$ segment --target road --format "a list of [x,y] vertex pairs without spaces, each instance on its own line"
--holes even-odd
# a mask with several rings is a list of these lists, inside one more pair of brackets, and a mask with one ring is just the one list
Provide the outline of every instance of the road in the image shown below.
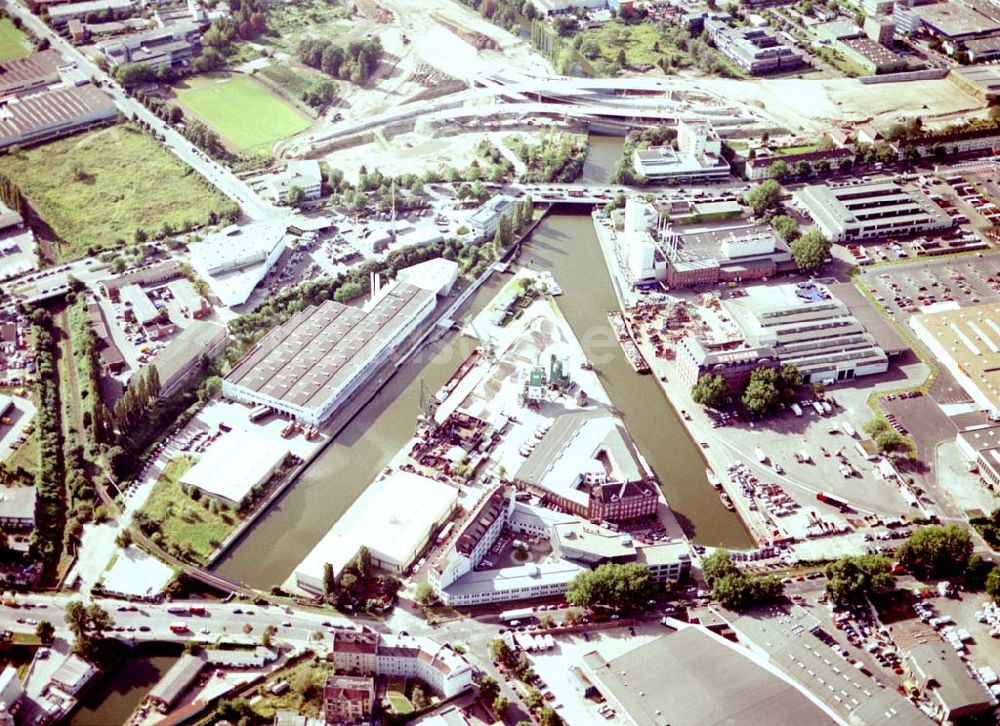
[[4,5],[8,12],[20,18],[26,27],[38,37],[48,39],[52,48],[60,52],[94,80],[114,101],[117,107],[127,116],[137,118],[147,123],[157,133],[164,137],[165,146],[182,161],[194,169],[228,197],[238,203],[246,216],[252,220],[256,220],[289,214],[288,210],[277,207],[259,197],[252,189],[222,165],[211,159],[198,150],[178,132],[160,119],[138,101],[126,95],[122,88],[88,58],[57,33],[19,4],[7,1]]

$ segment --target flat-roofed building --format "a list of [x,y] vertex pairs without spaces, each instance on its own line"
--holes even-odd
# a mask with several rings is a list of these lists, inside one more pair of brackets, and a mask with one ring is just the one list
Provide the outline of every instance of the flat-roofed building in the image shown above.
[[7,148],[14,145],[28,146],[115,121],[117,117],[117,108],[111,99],[96,86],[90,83],[79,85],[53,88],[42,93],[21,97],[9,98],[0,105],[0,148]]
[[666,282],[672,289],[703,285],[711,285],[721,282],[745,282],[773,277],[778,270],[791,264],[792,256],[789,248],[768,225],[737,221],[674,227],[665,230],[661,245],[667,259]]
[[966,460],[969,469],[977,472],[981,481],[992,491],[1000,492],[1000,422],[991,420],[981,412],[973,412],[951,418],[959,430],[955,440],[958,448]]
[[323,593],[323,573],[326,564],[330,564],[336,574],[342,572],[363,545],[370,551],[374,566],[399,574],[406,570],[426,546],[432,533],[453,515],[458,503],[458,490],[453,486],[410,472],[394,470],[371,484],[294,570],[295,581],[300,588],[317,593]]
[[749,288],[746,296],[724,300],[723,307],[741,331],[748,346],[772,349],[781,364],[791,363],[797,367],[806,382],[832,382],[885,372],[888,368],[888,356],[875,339],[845,305],[819,283],[802,283]]
[[504,195],[498,195],[485,202],[468,217],[466,226],[469,228],[472,242],[491,241],[495,234],[501,217],[505,215],[512,216],[514,205],[518,202],[515,198]]
[[904,188],[889,179],[869,182],[804,186],[793,194],[796,202],[805,209],[823,234],[833,241],[842,243],[887,237],[901,237],[950,228],[954,221],[925,194],[918,189]]
[[287,442],[264,435],[258,435],[248,431],[239,435],[223,436],[211,444],[195,465],[181,477],[180,484],[194,487],[230,506],[239,508],[255,488],[266,483],[285,461],[290,452]]
[[258,284],[263,280],[287,247],[288,220],[272,220],[268,219],[243,226],[232,225],[207,236],[204,240],[189,246],[191,266],[206,281],[224,306],[237,306],[246,302]]
[[70,19],[84,19],[93,14],[105,14],[110,13],[117,16],[130,15],[133,9],[133,4],[131,0],[89,0],[84,2],[74,2],[57,5],[48,9],[50,25],[54,28],[59,29],[66,26]]
[[201,30],[199,25],[192,22],[185,22],[119,37],[98,43],[99,50],[112,68],[133,63],[142,63],[155,70],[184,64],[193,59],[201,47],[200,38]]
[[120,298],[126,309],[126,316],[129,316],[141,325],[146,326],[161,320],[161,312],[150,299],[143,288],[136,284],[129,284],[119,289]]
[[567,560],[556,559],[551,561],[497,569],[472,571],[439,592],[439,596],[445,605],[459,607],[468,607],[498,602],[505,602],[559,596],[565,593],[571,581],[587,568]]
[[977,9],[964,3],[951,0],[952,1],[927,4],[911,10],[919,17],[924,28],[933,34],[952,41],[961,41],[993,35],[1000,33],[1000,23],[993,17]]
[[34,486],[1,486],[0,491],[0,525],[7,529],[25,530],[34,528],[35,522],[36,491]]
[[513,495],[505,486],[500,485],[481,498],[466,518],[458,523],[458,535],[453,546],[439,555],[431,564],[428,574],[428,582],[440,593],[454,582],[473,570],[481,561],[497,540],[510,519],[515,503]]
[[0,97],[22,94],[59,83],[61,79],[59,68],[68,63],[58,51],[50,49],[19,58],[0,62]]
[[175,259],[151,264],[135,270],[101,281],[100,288],[111,301],[118,301],[121,289],[128,285],[152,285],[175,279],[181,276],[181,269],[179,264]]
[[436,293],[408,283],[392,283],[376,293],[376,297],[364,308],[351,307],[331,300],[301,311],[266,335],[223,379],[222,392],[226,398],[255,405],[265,405],[304,424],[319,426],[325,423],[361,389],[376,372],[402,351],[402,346],[424,323],[436,306]]
[[935,641],[916,646],[910,650],[904,662],[907,670],[917,683],[922,695],[927,698],[938,718],[945,723],[987,712],[995,701],[983,685],[973,677],[967,666],[946,642],[936,639]]
[[633,157],[634,170],[651,182],[669,183],[689,183],[722,181],[728,178],[730,173],[729,163],[722,157],[721,140],[710,122],[704,121],[691,122],[682,120],[678,124],[677,151],[670,146],[659,146],[635,150]]
[[374,707],[375,693],[374,679],[368,676],[328,675],[323,688],[324,718],[326,724],[366,724],[370,722]]
[[90,679],[98,673],[97,668],[77,655],[70,653],[50,676],[50,681],[55,684],[67,694],[74,695],[86,686]]
[[635,726],[701,726],[737,723],[741,726],[772,726],[777,723],[820,725],[845,723],[802,687],[749,651],[697,626],[689,625],[679,630],[658,637],[608,660],[596,650],[583,655],[583,663],[588,677],[624,721]]
[[1000,305],[993,303],[913,315],[909,323],[919,338],[944,367],[948,369],[979,408],[995,419],[1000,418]]
[[592,567],[607,563],[638,563],[647,565],[656,582],[678,581],[690,573],[690,556],[687,544],[683,542],[670,542],[648,545],[638,542],[628,533],[615,532],[591,523],[576,520],[571,522],[552,524],[551,539],[554,552],[563,558]]
[[303,200],[317,200],[321,195],[323,177],[318,161],[305,159],[303,160],[289,160],[284,171],[271,175],[268,180],[271,196],[276,200],[283,202],[289,202],[289,194],[294,187],[301,190]]
[[908,66],[907,60],[876,40],[866,37],[856,37],[837,41],[834,46],[849,59],[859,65],[871,74],[881,74],[905,70]]
[[720,51],[738,66],[752,75],[762,75],[794,69],[803,66],[803,58],[801,54],[779,41],[770,30],[760,28],[752,29],[731,27],[724,19],[710,17],[705,19],[704,26]]

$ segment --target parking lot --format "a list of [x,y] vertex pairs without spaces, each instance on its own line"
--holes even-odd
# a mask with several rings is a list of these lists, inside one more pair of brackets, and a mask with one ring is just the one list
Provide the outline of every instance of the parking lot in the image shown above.
[[1000,253],[992,252],[963,259],[922,260],[918,262],[885,267],[862,269],[860,278],[889,315],[905,325],[910,315],[935,304],[953,302],[963,306],[996,302],[1000,300]]

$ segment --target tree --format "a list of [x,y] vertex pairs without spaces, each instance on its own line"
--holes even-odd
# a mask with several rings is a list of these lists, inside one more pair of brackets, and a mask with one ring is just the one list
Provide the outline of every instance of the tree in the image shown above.
[[501,638],[495,638],[488,644],[488,649],[491,659],[505,666],[510,666],[514,664],[515,660],[515,654],[506,641]]
[[710,555],[702,559],[702,568],[703,576],[707,584],[711,586],[719,579],[728,575],[739,573],[739,568],[731,561],[729,551],[723,548],[714,550]]
[[787,162],[779,159],[773,162],[769,165],[767,174],[770,180],[774,180],[775,179],[782,180],[789,176],[791,172],[791,170]]
[[728,386],[722,376],[711,374],[707,374],[700,377],[697,382],[692,388],[691,392],[693,400],[700,405],[715,409],[719,409],[724,406],[729,394]]
[[887,455],[897,452],[903,452],[912,450],[912,442],[889,425],[885,419],[880,417],[871,420],[864,425],[864,429],[872,438],[878,447],[880,452]]
[[593,570],[586,570],[577,574],[569,584],[566,595],[567,602],[582,607],[601,605],[629,609],[641,608],[655,594],[656,586],[648,566],[640,563],[619,564],[606,563]]
[[373,573],[373,568],[372,557],[370,551],[366,546],[362,545],[359,550],[356,557],[357,570],[360,576],[363,580],[369,580]]
[[793,240],[790,245],[790,249],[795,262],[803,272],[811,273],[819,269],[829,256],[832,244],[819,230],[814,229],[807,232],[797,239]]
[[751,606],[776,599],[783,592],[783,585],[779,579],[771,576],[749,576],[741,572],[733,574],[728,574],[715,581],[712,592],[713,598],[725,607],[736,610],[743,610]]
[[917,530],[901,545],[896,554],[898,560],[910,573],[921,579],[955,577],[965,572],[973,550],[973,544],[968,530],[953,524],[945,526],[930,526]]
[[493,678],[489,676],[485,676],[479,680],[478,685],[480,698],[490,704],[500,693],[500,687],[497,681]]
[[113,626],[113,622],[109,614],[97,604],[87,607],[80,601],[71,601],[66,608],[64,617],[67,624],[74,636],[74,651],[85,657],[93,658],[97,647],[104,638],[105,632]]
[[875,594],[889,590],[893,587],[894,579],[890,562],[886,557],[879,555],[863,555],[843,557],[827,565],[824,572],[827,579],[826,592],[831,601],[839,605],[843,605],[859,601],[864,595]]
[[987,579],[990,573],[994,568],[994,564],[990,561],[977,554],[973,554],[969,560],[964,574],[965,580],[965,585],[967,590],[980,590],[984,588]]
[[323,574],[324,595],[329,600],[335,596],[337,587],[336,579],[333,567],[331,563],[324,563]]
[[785,389],[795,389],[802,385],[803,379],[801,373],[795,365],[791,363],[784,363],[781,367],[778,373],[778,381],[780,386]]
[[410,699],[415,710],[424,710],[429,704],[429,702],[422,687],[418,685],[414,685],[411,692],[411,699]]
[[297,206],[305,200],[305,191],[300,186],[292,185],[289,188],[286,194],[286,201],[291,206]]
[[549,706],[544,706],[539,714],[539,723],[543,726],[561,726],[565,723],[560,714],[551,707]]
[[777,387],[778,375],[773,368],[756,368],[752,372],[742,397],[742,401],[749,411],[757,415],[764,415],[776,405],[780,395]]
[[261,641],[261,645],[265,648],[270,648],[272,643],[272,638],[277,632],[277,628],[273,625],[269,625],[263,630]]
[[985,589],[995,602],[1000,603],[1000,567],[994,567],[986,579],[985,585]]
[[43,645],[51,645],[54,640],[55,634],[55,628],[52,623],[46,620],[42,620],[36,625],[35,634]]
[[492,705],[492,709],[495,714],[502,722],[507,711],[509,704],[508,698],[498,694],[493,700]]
[[800,233],[798,224],[793,218],[786,215],[778,215],[771,220],[771,223],[777,233],[787,244],[798,238]]
[[417,583],[414,593],[414,601],[423,606],[429,606],[437,603],[438,597],[433,588],[426,582]]
[[783,191],[780,185],[772,179],[769,179],[760,184],[746,194],[744,200],[748,206],[752,208],[755,214],[761,215],[768,211],[777,209],[780,204]]

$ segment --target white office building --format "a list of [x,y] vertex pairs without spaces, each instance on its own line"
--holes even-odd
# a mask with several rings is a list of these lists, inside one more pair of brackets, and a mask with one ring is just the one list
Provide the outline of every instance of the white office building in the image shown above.
[[272,175],[268,180],[268,188],[273,199],[282,202],[289,202],[289,192],[295,188],[300,189],[304,200],[317,200],[321,195],[323,177],[319,163],[315,160],[304,159],[302,160],[290,160],[284,171]]
[[206,237],[203,241],[190,245],[190,259],[192,267],[209,285],[224,306],[240,305],[246,302],[258,284],[263,280],[287,247],[287,222],[280,220],[268,220],[245,226],[232,225]]
[[498,195],[487,201],[469,216],[466,225],[470,231],[472,241],[476,242],[489,241],[494,237],[501,217],[505,215],[512,216],[517,199],[504,195]]
[[723,181],[729,177],[730,169],[729,163],[722,157],[721,139],[708,121],[680,121],[678,125],[677,150],[670,146],[659,146],[636,150],[633,155],[635,171],[650,181],[664,183],[687,183]]

